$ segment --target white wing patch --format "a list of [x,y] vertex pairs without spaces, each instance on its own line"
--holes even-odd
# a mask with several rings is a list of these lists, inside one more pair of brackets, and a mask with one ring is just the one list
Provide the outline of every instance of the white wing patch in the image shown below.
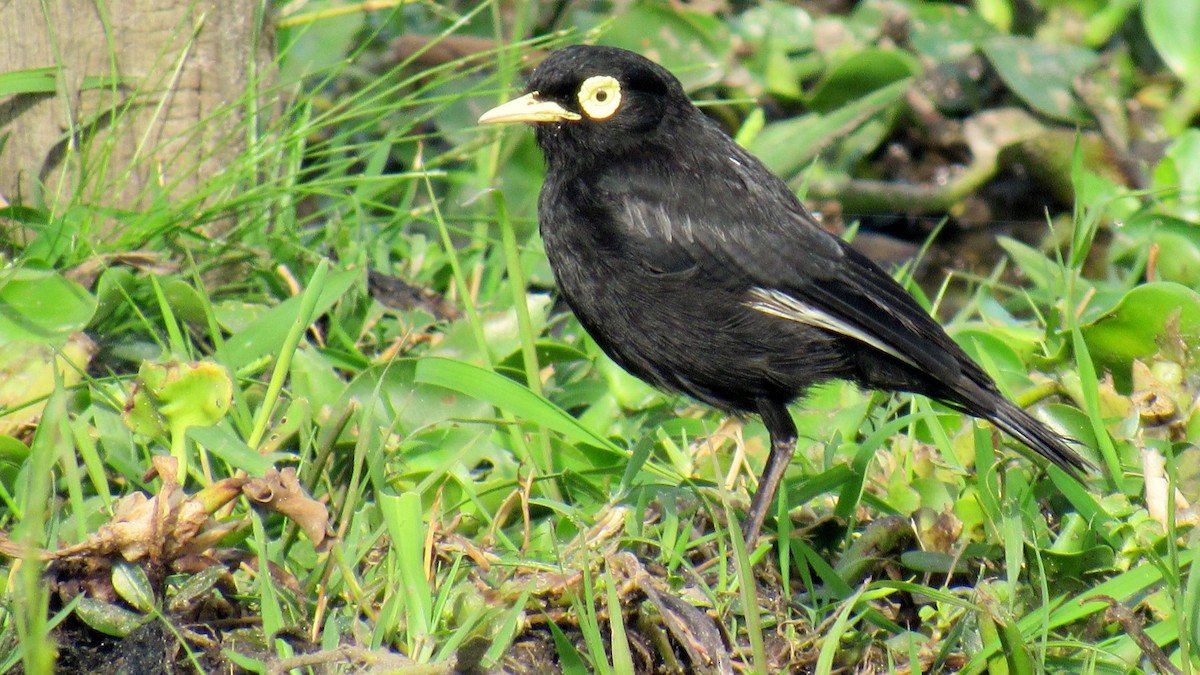
[[[684,214],[672,217],[659,205],[652,205],[632,199],[624,202],[623,208],[627,221],[636,226],[645,237],[655,239],[660,238],[665,239],[669,244],[679,238],[683,241],[690,242],[694,241],[693,222],[690,215]],[[725,233],[719,233],[723,239]]]
[[827,330],[858,340],[914,367],[919,367],[911,358],[897,351],[893,346],[849,323],[820,309],[803,303],[793,296],[778,290],[755,287],[750,290],[751,299],[747,304],[754,309],[770,315]]

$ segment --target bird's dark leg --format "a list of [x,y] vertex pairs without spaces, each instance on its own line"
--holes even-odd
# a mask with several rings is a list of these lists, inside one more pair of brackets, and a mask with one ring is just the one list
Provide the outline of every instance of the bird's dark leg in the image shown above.
[[771,449],[757,488],[743,524],[744,539],[748,549],[753,549],[769,509],[774,502],[785,472],[796,450],[797,431],[794,423],[784,404],[773,401],[759,400],[758,411],[769,434],[771,442]]

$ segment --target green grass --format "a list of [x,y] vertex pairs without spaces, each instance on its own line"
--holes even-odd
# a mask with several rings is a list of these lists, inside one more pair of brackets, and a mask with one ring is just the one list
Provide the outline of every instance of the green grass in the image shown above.
[[[933,294],[933,306],[963,287],[946,326],[1012,396],[1082,443],[1103,472],[1084,486],[1027,458],[989,428],[923,399],[863,392],[841,382],[821,386],[793,410],[802,439],[782,491],[775,542],[744,551],[738,524],[769,446],[759,422],[729,423],[701,405],[654,391],[617,368],[553,301],[552,280],[536,231],[534,207],[542,169],[527,132],[477,129],[474,117],[518,88],[524,56],[583,36],[562,33],[511,43],[547,18],[534,4],[508,15],[486,4],[409,6],[350,17],[316,13],[283,19],[279,69],[300,78],[269,89],[287,102],[279,116],[241,115],[249,146],[226,171],[185,197],[147,196],[143,209],[115,213],[86,189],[65,200],[4,211],[32,236],[6,238],[0,297],[28,321],[0,319],[1,364],[0,411],[24,415],[27,424],[0,435],[0,528],[7,534],[0,614],[0,672],[47,672],[81,634],[151,624],[183,637],[194,668],[328,664],[469,665],[526,672],[551,660],[564,672],[628,672],[729,660],[751,672],[835,672],[864,663],[882,671],[1127,673],[1200,668],[1200,581],[1192,572],[1200,420],[1194,412],[1200,318],[1195,166],[1200,153],[1194,130],[1180,130],[1143,190],[1102,179],[1083,142],[1061,150],[1078,204],[1071,213],[1051,213],[1045,246],[1005,240],[1005,256],[991,272],[958,274]],[[624,45],[648,17],[687,46],[675,53],[696,98],[734,127],[750,118],[744,141],[779,131],[750,101],[765,95],[838,144],[802,143],[779,161],[821,181],[848,180],[907,115],[903,100],[890,94],[818,112],[780,83],[781,73],[817,80],[838,68],[798,42],[740,58],[720,46],[762,17],[717,17],[639,6],[613,17],[576,8],[566,19]],[[174,504],[194,508],[196,531],[151,518],[157,527],[114,535],[134,496],[170,493],[167,476],[146,476],[153,456],[181,459]],[[388,63],[384,43],[403,32],[494,39],[495,50],[432,67]],[[328,508],[334,537],[316,546],[313,513],[250,505],[242,480],[295,466],[307,508]],[[430,302],[404,306],[369,281],[371,270],[437,293],[454,316]],[[213,615],[254,619],[214,641],[188,634]],[[95,185],[107,184],[103,148],[77,158]],[[708,78],[706,63],[746,68],[746,78]],[[258,104],[249,95],[204,124],[219,124]],[[204,364],[161,386],[159,365]],[[136,546],[132,567],[79,566],[79,560],[114,561]],[[34,552],[84,543],[75,556],[49,561]],[[1142,453],[1160,453],[1164,472],[1154,476]],[[893,56],[858,66],[892,73]],[[102,224],[116,220],[119,236],[101,236]],[[73,595],[80,578],[98,593]],[[1130,612],[1107,614],[1108,597]]]

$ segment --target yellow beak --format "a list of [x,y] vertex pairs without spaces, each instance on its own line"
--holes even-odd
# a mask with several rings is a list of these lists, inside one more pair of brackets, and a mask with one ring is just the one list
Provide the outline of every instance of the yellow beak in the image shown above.
[[537,91],[502,104],[484,113],[477,121],[481,124],[502,124],[523,122],[536,123],[575,121],[582,119],[579,114],[569,111],[556,103],[539,99]]

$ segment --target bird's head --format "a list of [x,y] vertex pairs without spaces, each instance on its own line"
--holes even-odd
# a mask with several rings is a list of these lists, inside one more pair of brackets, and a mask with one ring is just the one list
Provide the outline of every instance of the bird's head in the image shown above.
[[526,94],[486,112],[478,119],[481,124],[495,124],[525,122],[534,124],[538,142],[549,162],[622,152],[646,142],[652,135],[667,133],[664,127],[695,112],[679,81],[666,69],[635,53],[618,48],[594,46],[571,46],[554,51],[539,65],[531,76]]

